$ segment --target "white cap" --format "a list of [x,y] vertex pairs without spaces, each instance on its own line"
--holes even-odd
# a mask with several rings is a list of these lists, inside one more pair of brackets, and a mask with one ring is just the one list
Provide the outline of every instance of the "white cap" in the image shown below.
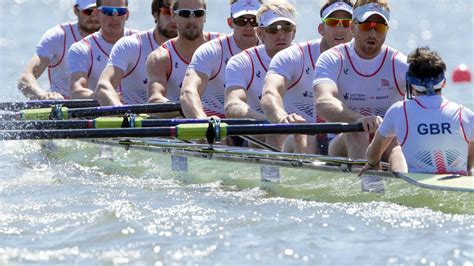
[[274,23],[278,21],[285,21],[289,22],[294,25],[296,25],[295,19],[293,15],[294,14],[292,14],[285,10],[281,10],[280,13],[278,13],[272,10],[268,10],[264,12],[263,12],[260,17],[257,17],[258,23],[259,23],[259,27],[267,27]]
[[259,8],[261,4],[258,0],[237,0],[236,2],[231,5],[231,17],[233,18],[237,18],[244,15],[256,15]]
[[337,11],[345,11],[352,15],[353,13],[353,7],[348,4],[344,2],[336,2],[332,4],[325,9],[324,10],[322,14],[322,18],[324,19],[328,17],[334,12]]
[[379,15],[384,19],[387,24],[389,23],[390,15],[389,11],[384,7],[379,4],[375,3],[369,3],[364,5],[356,7],[354,10],[353,18],[356,18],[358,22],[363,22],[369,18],[371,16],[375,14]]
[[78,5],[81,10],[84,10],[89,8],[97,6],[96,5],[96,0],[76,0],[76,5]]

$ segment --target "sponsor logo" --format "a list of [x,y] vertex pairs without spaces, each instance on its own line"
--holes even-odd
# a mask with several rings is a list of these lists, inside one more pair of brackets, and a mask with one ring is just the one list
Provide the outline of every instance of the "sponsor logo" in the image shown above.
[[363,101],[367,101],[368,98],[366,94],[354,93],[348,94],[350,93],[344,93],[343,96],[344,100],[349,101],[359,101],[357,102]]
[[180,88],[182,87],[182,82],[177,86]]
[[174,66],[176,69],[179,68],[179,63],[177,61]]
[[148,79],[147,78],[143,80],[143,84],[146,84],[144,85],[148,84]]
[[260,78],[262,73],[261,73],[260,69],[258,72],[257,70],[256,77],[259,78]]
[[310,67],[307,67],[305,71],[308,76],[310,73]]
[[347,69],[346,67],[343,71],[345,75],[348,75],[349,71],[348,67]]
[[308,98],[308,97],[313,98],[313,92],[309,91],[304,91],[303,93],[303,97]]
[[101,60],[101,55],[98,55],[96,59],[96,60],[100,62],[102,59]]
[[387,95],[383,96],[369,96],[368,99],[371,100],[385,100],[389,99],[389,96]]

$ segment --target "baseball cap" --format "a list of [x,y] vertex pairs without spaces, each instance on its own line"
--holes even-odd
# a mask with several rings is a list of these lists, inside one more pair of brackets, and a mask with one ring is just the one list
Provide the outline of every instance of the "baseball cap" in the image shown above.
[[237,1],[231,5],[231,14],[232,18],[236,18],[245,15],[256,15],[259,8],[261,4],[258,0],[239,0]]
[[76,5],[78,5],[81,10],[84,10],[89,8],[97,6],[96,5],[96,0],[76,0]]
[[353,13],[353,7],[348,4],[344,2],[336,2],[332,4],[325,9],[324,10],[322,14],[322,19],[324,19],[330,16],[333,12],[338,11],[345,11],[352,15]]
[[289,12],[285,10],[280,10],[282,11],[278,13],[272,10],[268,10],[264,12],[263,12],[260,17],[257,17],[258,23],[259,23],[259,27],[267,27],[274,23],[278,21],[285,21],[289,22],[294,25],[296,25],[295,19],[293,15]]
[[375,14],[380,15],[388,25],[390,17],[390,12],[384,7],[379,4],[375,3],[369,3],[358,7],[354,9],[353,18],[353,19],[356,18],[358,22],[363,22],[369,18],[371,16]]

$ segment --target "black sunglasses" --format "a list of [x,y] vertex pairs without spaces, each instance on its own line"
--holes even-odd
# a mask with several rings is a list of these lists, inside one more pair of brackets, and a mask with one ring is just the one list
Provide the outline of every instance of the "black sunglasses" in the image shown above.
[[206,10],[204,9],[193,9],[195,10],[187,9],[179,9],[174,11],[175,14],[181,17],[188,18],[192,16],[193,16],[197,18],[203,17],[206,13]]
[[237,18],[233,18],[233,23],[237,25],[242,27],[246,25],[247,25],[248,22],[252,27],[257,27],[258,25],[258,23],[256,17],[248,18],[243,17],[239,17]]

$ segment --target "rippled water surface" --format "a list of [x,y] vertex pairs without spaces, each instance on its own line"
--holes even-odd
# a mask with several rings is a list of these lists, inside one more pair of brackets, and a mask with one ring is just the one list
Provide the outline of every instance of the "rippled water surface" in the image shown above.
[[[444,213],[426,208],[413,208],[386,202],[330,203],[279,198],[257,188],[244,190],[219,182],[200,184],[187,184],[181,181],[164,178],[151,157],[140,162],[140,167],[113,167],[114,163],[86,151],[73,151],[79,160],[64,160],[50,155],[40,143],[0,142],[0,264],[78,264],[83,265],[114,264],[168,265],[181,264],[227,265],[231,264],[296,265],[474,265],[474,215]],[[406,54],[419,45],[429,45],[440,52],[448,64],[448,72],[461,63],[473,69],[474,2],[470,0],[429,1],[417,0],[392,0],[393,22],[388,42]],[[34,46],[46,29],[71,18],[70,1],[44,0],[0,0],[0,96],[4,101],[23,99],[15,87],[16,80],[34,50]],[[319,10],[319,1],[292,1],[299,10],[297,41],[319,37],[315,31]],[[130,26],[141,29],[152,28],[152,19],[149,15],[149,0],[131,1]],[[223,1],[208,1],[209,10],[206,29],[227,32],[224,22],[228,10]],[[449,82],[446,92],[448,97],[474,108],[472,85],[460,85]],[[115,154],[125,161],[129,153]]]

